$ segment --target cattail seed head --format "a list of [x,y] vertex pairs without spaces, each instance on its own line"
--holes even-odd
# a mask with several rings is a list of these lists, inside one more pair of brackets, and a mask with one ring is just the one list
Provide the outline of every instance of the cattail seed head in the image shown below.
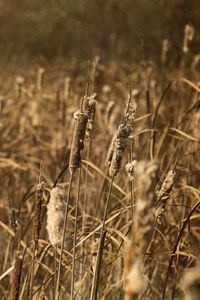
[[19,251],[16,251],[15,256],[14,265],[14,269],[12,275],[11,282],[11,286],[10,291],[9,300],[18,300],[19,298],[20,287],[21,275],[22,268],[23,262],[23,257]]
[[144,161],[137,162],[135,169],[135,176],[136,198],[135,217],[134,224],[135,242],[140,244],[140,247],[145,251],[150,241],[152,231],[154,222],[154,194],[155,186],[157,182],[158,170],[158,165],[153,161]]
[[135,214],[133,226],[133,232],[132,241],[127,251],[125,276],[126,284],[126,293],[125,300],[131,300],[135,296],[139,295],[139,293],[143,291],[146,285],[145,279],[143,275],[143,259],[146,251],[151,239],[153,230],[154,218],[153,202],[155,185],[156,185],[158,172],[158,168],[157,164],[153,161],[141,161],[136,164],[135,169],[135,176],[136,198]]
[[15,231],[17,231],[19,228],[19,224],[18,215],[15,208],[11,208],[8,213],[9,223],[10,227]]
[[108,158],[110,162],[109,175],[110,177],[116,176],[119,171],[121,167],[121,163],[123,156],[123,154],[127,145],[130,132],[130,127],[124,124],[121,124],[118,129],[115,136],[113,141],[112,148],[110,151],[109,158]]
[[170,47],[170,41],[168,39],[164,39],[162,42],[162,46],[161,59],[162,64],[165,65],[167,61],[168,51],[169,53]]
[[65,210],[66,204],[64,200],[64,189],[60,187],[56,187],[51,190],[50,199],[50,200],[47,206],[47,226],[46,226],[51,244],[54,245],[59,245],[61,242],[62,238],[63,224],[64,226]]
[[42,89],[44,77],[45,69],[43,68],[39,68],[38,71],[37,75],[36,88],[37,92],[40,93],[42,92]]
[[87,124],[88,118],[88,113],[86,112],[77,111],[74,115],[75,123],[74,133],[72,143],[70,158],[69,163],[69,168],[71,173],[74,173],[76,169],[80,167],[81,161],[81,151],[83,150],[84,146],[84,142],[86,131]]
[[25,78],[21,76],[17,76],[15,80],[15,91],[17,99],[20,98],[21,94],[22,96],[22,91],[25,80]]
[[192,26],[188,24],[185,26],[184,33],[183,48],[184,49],[182,49],[184,53],[188,53],[189,51],[189,46],[188,46],[190,41],[192,41],[194,36],[194,30],[193,26]]
[[132,161],[126,164],[125,168],[126,170],[126,172],[128,176],[130,181],[134,181],[134,170],[137,163],[137,161],[135,160]]
[[155,217],[156,217],[158,222],[160,222],[160,219],[163,214],[164,213],[167,202],[168,198],[169,200],[170,195],[174,182],[175,177],[175,173],[174,170],[170,170],[167,174],[165,179],[161,187],[161,188],[157,194],[157,203],[155,213]]
[[92,137],[93,124],[94,124],[96,110],[96,106],[98,102],[95,99],[96,94],[95,94],[91,96],[88,104],[89,108],[88,106],[88,123],[86,133],[86,137],[87,139],[91,139]]
[[132,102],[128,104],[128,106],[125,111],[125,116],[126,122],[129,126],[133,126],[135,119],[136,110],[137,106],[135,102]]
[[44,186],[44,182],[43,182],[38,185],[36,193],[36,200],[34,213],[33,224],[33,238],[35,242],[36,243],[37,243],[39,239],[39,235],[41,226],[41,209],[43,197]]

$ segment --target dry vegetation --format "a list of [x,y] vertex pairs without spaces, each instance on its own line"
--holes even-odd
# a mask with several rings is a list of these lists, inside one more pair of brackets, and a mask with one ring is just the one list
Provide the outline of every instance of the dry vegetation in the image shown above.
[[194,38],[194,28],[187,24],[182,41],[181,63],[178,68],[169,61],[170,40],[163,41],[158,64],[145,60],[133,65],[114,61],[104,64],[99,57],[74,68],[73,61],[68,63],[68,76],[53,67],[41,67],[31,66],[25,74],[22,69],[13,82],[11,74],[1,76],[0,160],[1,181],[0,212],[0,298],[13,300],[20,299],[90,299],[163,300],[200,299],[200,237],[199,233],[200,211],[200,144],[200,56],[190,55],[190,44]]

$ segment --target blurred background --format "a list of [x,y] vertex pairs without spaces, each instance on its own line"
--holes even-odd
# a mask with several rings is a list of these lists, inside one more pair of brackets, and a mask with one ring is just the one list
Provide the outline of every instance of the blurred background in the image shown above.
[[[44,59],[49,62],[58,58],[71,58],[76,57],[77,60],[87,59],[99,55],[106,60],[111,59],[135,60],[136,59],[155,59],[160,53],[162,40],[166,38],[171,41],[173,49],[177,49],[182,47],[182,39],[185,24],[190,24],[194,26],[195,32],[195,38],[191,44],[191,56],[196,52],[200,37],[197,31],[200,25],[200,13],[199,0],[124,0],[122,1],[114,0],[19,0],[0,0],[0,57],[4,62],[14,60],[35,58]],[[178,62],[181,51],[177,51],[174,59]]]

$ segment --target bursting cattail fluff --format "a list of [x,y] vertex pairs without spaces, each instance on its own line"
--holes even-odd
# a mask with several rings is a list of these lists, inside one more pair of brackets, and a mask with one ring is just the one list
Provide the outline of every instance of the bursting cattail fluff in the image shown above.
[[126,148],[128,142],[128,138],[130,133],[130,127],[125,124],[121,124],[118,129],[116,133],[113,141],[112,148],[110,151],[109,161],[110,165],[109,172],[109,176],[114,177],[112,176],[116,176],[119,171],[121,167],[121,163],[123,156],[123,154]]
[[126,125],[127,124],[132,127],[133,127],[135,119],[136,110],[137,106],[135,102],[129,102],[125,112]]
[[21,97],[22,93],[23,86],[25,81],[24,77],[21,76],[17,76],[15,82],[15,91],[17,99],[19,99]]
[[153,161],[144,161],[137,162],[135,169],[135,176],[136,198],[135,216],[134,225],[134,232],[137,233],[135,237],[135,242],[139,244],[143,251],[145,251],[150,241],[151,237],[152,228],[154,223],[154,194],[155,186],[157,182],[158,169],[158,165]]
[[127,253],[126,262],[126,272],[125,276],[126,282],[126,300],[130,300],[137,295],[145,288],[146,284],[143,274],[143,259],[146,251],[151,239],[153,230],[154,220],[154,211],[153,207],[154,191],[157,180],[158,167],[156,163],[152,161],[141,161],[136,164],[135,169],[135,176],[136,198],[135,216],[133,226],[133,235],[132,240]]
[[96,97],[95,93],[90,99],[88,105],[89,106],[88,109],[88,124],[86,132],[86,135],[87,139],[91,139],[92,137],[93,124],[94,124],[96,110],[97,100],[95,100],[95,95]]
[[168,39],[164,39],[162,42],[162,46],[161,59],[162,64],[165,65],[167,61],[168,51],[169,53],[170,47],[170,41]]
[[164,213],[167,202],[170,196],[171,191],[173,186],[175,177],[175,173],[174,170],[170,170],[167,174],[165,179],[162,185],[160,190],[157,194],[157,203],[155,213],[155,215],[158,221],[160,222],[160,218],[163,214]]
[[84,146],[84,142],[86,131],[87,124],[88,118],[88,112],[82,112],[78,110],[74,115],[75,123],[74,133],[72,143],[71,151],[70,155],[69,168],[71,173],[74,173],[76,169],[80,167],[81,161],[81,151],[83,150]]
[[66,204],[64,200],[64,189],[60,187],[56,187],[51,190],[50,199],[50,200],[47,206],[47,224],[46,228],[48,232],[49,238],[50,241],[52,245],[58,245],[61,243],[62,237],[63,227],[64,225],[65,211]]
[[134,181],[134,173],[135,167],[137,163],[137,161],[135,160],[132,161],[126,164],[126,167],[125,165],[126,172],[128,176],[130,181]]
[[188,53],[189,51],[189,41],[190,43],[193,39],[194,35],[194,30],[193,26],[192,26],[188,24],[185,26],[184,33],[183,48],[184,49],[182,49],[184,53]]

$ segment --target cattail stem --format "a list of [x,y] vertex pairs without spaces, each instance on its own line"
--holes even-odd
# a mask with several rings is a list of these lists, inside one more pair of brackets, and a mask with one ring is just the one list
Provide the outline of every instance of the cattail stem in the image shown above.
[[10,292],[9,300],[18,300],[19,298],[20,284],[21,278],[21,274],[23,262],[23,257],[18,250],[15,255],[15,259],[14,268],[12,276],[12,280]]
[[56,277],[57,263],[57,244],[54,249],[54,279],[53,294],[53,298],[54,300],[56,296],[55,292],[56,294]]
[[93,278],[92,288],[91,291],[90,300],[96,300],[97,296],[97,292],[99,279],[99,267],[101,263],[101,259],[102,255],[101,246],[104,239],[105,241],[105,236],[104,232],[106,219],[107,216],[108,206],[110,198],[112,187],[114,179],[114,176],[112,176],[112,178],[110,182],[109,191],[107,197],[106,203],[104,211],[104,214],[102,222],[102,226],[100,236],[100,240],[99,245],[96,262]]
[[74,285],[75,273],[75,268],[76,250],[77,234],[78,216],[78,208],[80,197],[80,191],[81,173],[81,167],[79,170],[78,182],[77,191],[77,195],[75,207],[75,221],[74,234],[73,251],[72,269],[71,286],[71,300],[73,300]]
[[73,171],[70,175],[70,179],[69,183],[67,199],[65,211],[65,216],[63,230],[62,239],[60,255],[58,267],[57,281],[56,284],[56,295],[55,299],[58,300],[59,300],[60,284],[61,267],[62,265],[62,257],[64,246],[66,230],[67,219],[68,215],[69,205],[71,190],[73,178],[74,173]]

